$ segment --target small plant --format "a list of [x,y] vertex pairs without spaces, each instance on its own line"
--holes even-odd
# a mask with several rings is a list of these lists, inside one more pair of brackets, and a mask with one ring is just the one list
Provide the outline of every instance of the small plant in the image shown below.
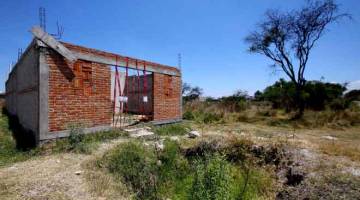
[[108,167],[110,171],[123,179],[136,193],[136,199],[157,199],[157,187],[158,183],[157,170],[157,165],[154,152],[147,149],[139,142],[130,142],[118,148],[117,148],[111,153],[109,162]]
[[[183,156],[181,154],[180,147],[178,143],[174,141],[169,140],[165,140],[164,144],[165,148],[164,149],[158,156],[158,158],[161,162],[160,175],[162,176],[161,180],[179,178],[183,176],[186,176],[186,172],[188,171],[188,167],[187,162]],[[177,172],[174,177],[173,170],[175,169]]]
[[166,136],[175,135],[184,135],[188,133],[190,128],[186,124],[182,123],[176,123],[172,124],[164,125],[156,127],[155,128],[154,130],[157,135],[168,135]]
[[69,125],[69,131],[70,129],[68,140],[71,147],[72,148],[76,148],[76,145],[80,144],[84,139],[84,132],[82,126],[79,124],[73,124]]
[[223,119],[223,114],[220,114],[212,112],[199,112],[195,114],[195,121],[200,122],[198,123],[209,124],[219,122]]
[[215,155],[214,157],[208,158],[204,161],[196,161],[196,169],[193,184],[190,193],[190,199],[197,200],[215,200],[219,199],[224,200],[231,199],[231,187],[230,167],[228,163],[219,155]]
[[183,119],[188,120],[194,120],[195,117],[194,116],[193,112],[188,110],[184,112],[183,115]]

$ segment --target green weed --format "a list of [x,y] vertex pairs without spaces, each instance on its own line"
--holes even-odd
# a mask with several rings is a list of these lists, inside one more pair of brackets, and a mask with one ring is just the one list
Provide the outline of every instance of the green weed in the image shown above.
[[166,136],[177,135],[184,135],[188,133],[190,129],[190,127],[184,123],[173,123],[175,124],[171,124],[158,126],[154,128],[154,132],[158,135]]
[[[156,151],[152,146],[146,146],[142,143],[133,141],[125,144],[121,144],[106,155],[102,159],[99,166],[106,166],[110,172],[126,184],[135,194],[137,199],[217,199],[253,199],[272,194],[273,188],[267,188],[268,185],[272,184],[273,178],[264,170],[255,166],[244,168],[245,165],[230,161],[228,156],[219,151],[211,154],[206,153],[209,148],[204,148],[204,154],[196,154],[197,157],[189,157],[176,141],[165,140],[165,147],[163,151]],[[212,151],[219,150],[211,147]],[[242,145],[247,146],[246,142]]]
[[16,146],[16,142],[12,136],[12,134],[10,130],[9,131],[8,118],[5,114],[0,114],[0,167],[16,162],[24,161],[32,157],[32,156],[37,154],[37,149],[29,151],[22,151],[17,149]]

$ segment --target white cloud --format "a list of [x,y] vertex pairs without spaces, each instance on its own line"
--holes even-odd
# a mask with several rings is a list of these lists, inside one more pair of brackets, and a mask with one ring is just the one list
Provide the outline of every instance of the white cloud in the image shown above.
[[360,90],[360,80],[355,80],[357,81],[353,81],[349,82],[348,86],[347,87],[348,91],[352,90],[356,90],[354,89],[359,90]]

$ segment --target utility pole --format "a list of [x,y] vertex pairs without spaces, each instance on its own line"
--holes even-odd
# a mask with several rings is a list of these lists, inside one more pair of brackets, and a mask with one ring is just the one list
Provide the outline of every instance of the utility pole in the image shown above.
[[178,53],[178,68],[181,72],[181,66],[182,68],[181,64],[182,66],[182,57],[181,53]]

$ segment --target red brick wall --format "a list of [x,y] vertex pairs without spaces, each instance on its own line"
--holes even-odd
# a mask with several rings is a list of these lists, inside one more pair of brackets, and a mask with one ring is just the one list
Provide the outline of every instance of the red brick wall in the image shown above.
[[154,89],[153,93],[154,105],[154,114],[153,119],[154,121],[167,120],[181,118],[180,102],[181,90],[181,78],[176,76],[171,76],[162,74],[154,73],[153,76],[154,79],[153,84]]
[[111,119],[112,105],[110,95],[110,90],[111,72],[109,66],[95,63],[87,63],[83,61],[78,61],[80,66],[84,64],[91,67],[91,85],[87,82],[83,83],[83,87],[74,86],[74,81],[76,78],[73,68],[74,65],[70,65],[59,55],[53,51],[50,50],[47,56],[47,62],[49,66],[49,131],[57,131],[66,129],[69,123],[78,122],[90,127],[94,126],[107,125],[111,125]]

